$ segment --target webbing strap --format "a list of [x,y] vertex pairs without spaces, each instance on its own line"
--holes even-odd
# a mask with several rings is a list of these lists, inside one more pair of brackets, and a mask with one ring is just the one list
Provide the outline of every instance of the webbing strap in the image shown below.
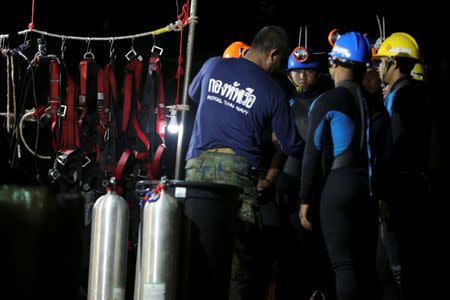
[[131,154],[131,151],[128,149],[126,149],[122,154],[116,167],[114,174],[115,178],[119,181],[120,181],[125,166]]
[[58,116],[60,101],[60,97],[59,93],[60,87],[60,75],[59,64],[56,60],[52,60],[50,64],[50,75],[49,92],[49,96],[48,98],[50,106],[51,126],[52,146],[53,150],[58,151],[58,138],[55,133],[57,128],[58,120]]
[[136,116],[133,116],[132,120],[132,124],[136,134],[141,142],[143,143],[145,147],[144,151],[140,152],[136,151],[135,149],[134,154],[134,155],[136,159],[143,159],[147,156],[150,149],[150,143],[148,139],[145,134],[141,130],[138,122]]
[[[151,173],[155,176],[159,173],[160,167],[160,162],[163,154],[166,148],[164,144],[160,144],[155,152],[152,164],[152,169]],[[154,178],[150,178],[148,179],[152,179]]]
[[122,132],[126,132],[130,118],[131,107],[132,93],[133,83],[134,81],[135,97],[136,97],[137,109],[139,112],[140,106],[139,95],[141,79],[142,69],[142,63],[139,59],[135,59],[129,64],[127,68],[122,90],[124,98],[123,105],[122,127]]
[[[105,67],[104,76],[105,78],[104,83],[105,81],[104,94],[104,105],[106,109],[107,112],[110,113],[110,98],[112,95],[113,105],[117,102],[117,87],[112,63],[110,61]],[[110,94],[111,91],[111,96]]]
[[83,122],[87,114],[86,100],[87,94],[86,96],[87,90],[87,70],[89,61],[87,60],[82,60],[80,63],[80,88],[79,103],[79,107],[81,111],[80,118],[77,120],[80,126]]
[[[126,132],[130,118],[134,131],[138,138],[144,145],[144,150],[140,152],[134,150],[132,153],[135,159],[143,159],[147,157],[150,149],[150,142],[145,134],[141,129],[137,117],[137,115],[141,107],[140,100],[141,77],[142,75],[142,62],[138,59],[134,59],[128,66],[126,73],[122,92],[124,97],[122,124],[122,132]],[[119,168],[121,169],[119,173],[120,174],[123,168],[120,164],[123,163],[124,157],[128,158],[131,153],[131,149],[126,149],[122,154],[116,169],[116,173]],[[136,111],[133,116],[130,117],[131,111],[132,99],[136,105]],[[133,87],[134,89],[134,99],[133,96]]]
[[123,85],[123,107],[122,124],[121,129],[122,127],[122,132],[126,132],[128,126],[129,118],[131,107],[131,92],[132,80],[132,76],[133,75],[128,72],[126,73]]
[[108,127],[108,132],[104,139],[106,143],[105,148],[101,162],[105,164],[105,169],[108,174],[113,174],[116,167],[115,155],[116,151],[116,142],[117,134],[116,119],[116,115],[117,91],[116,81],[114,71],[113,63],[109,62],[104,69],[104,104],[105,108],[104,110],[107,117]]
[[62,125],[61,148],[64,149],[71,149],[75,147],[79,147],[80,145],[78,130],[76,119],[75,99],[76,89],[74,79],[68,75],[67,86],[67,93],[65,98],[66,112],[65,117],[64,115]]
[[149,60],[150,66],[153,66],[153,70],[157,75],[157,100],[156,117],[156,121],[155,128],[157,133],[161,138],[164,143],[165,135],[165,94],[163,77],[160,64],[160,58],[157,56],[151,56]]
[[107,126],[108,122],[108,118],[106,113],[105,110],[105,105],[104,98],[105,100],[104,87],[104,71],[101,67],[98,69],[97,76],[97,112],[99,123],[97,127],[98,133],[103,136],[106,131]]

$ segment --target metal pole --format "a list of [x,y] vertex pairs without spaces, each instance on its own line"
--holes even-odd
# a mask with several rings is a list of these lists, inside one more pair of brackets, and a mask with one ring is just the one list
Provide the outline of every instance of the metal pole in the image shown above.
[[[187,104],[188,90],[191,72],[192,61],[194,41],[196,22],[189,23],[189,29],[187,45],[186,54],[186,64],[184,82],[183,92],[182,97],[182,103],[183,107]],[[178,135],[176,156],[175,169],[175,179],[178,180],[180,179],[181,169],[181,163],[184,162],[183,139],[185,118],[186,118],[186,110],[181,110],[180,128]],[[195,17],[197,9],[197,0],[192,0],[190,10],[190,18]]]

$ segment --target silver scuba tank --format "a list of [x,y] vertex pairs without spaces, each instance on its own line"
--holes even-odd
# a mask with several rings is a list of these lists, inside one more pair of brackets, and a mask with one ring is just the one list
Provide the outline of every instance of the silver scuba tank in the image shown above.
[[108,191],[106,195],[99,197],[94,204],[92,222],[89,271],[88,292],[88,300],[124,300],[125,296],[127,261],[129,210],[125,200],[113,191]]
[[134,299],[145,300],[158,299],[171,300],[175,300],[177,296],[177,285],[179,258],[179,251],[182,211],[181,205],[176,198],[168,194],[165,189],[165,180],[158,184],[162,189],[158,192],[159,196],[147,201],[144,206],[139,248],[136,270],[137,274],[136,279],[140,283],[135,285],[136,290]]

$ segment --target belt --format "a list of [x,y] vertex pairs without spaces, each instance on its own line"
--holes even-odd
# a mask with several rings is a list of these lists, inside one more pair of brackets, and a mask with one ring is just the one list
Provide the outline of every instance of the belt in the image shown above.
[[231,154],[236,154],[233,149],[225,147],[221,148],[216,148],[208,149],[205,151],[218,153]]

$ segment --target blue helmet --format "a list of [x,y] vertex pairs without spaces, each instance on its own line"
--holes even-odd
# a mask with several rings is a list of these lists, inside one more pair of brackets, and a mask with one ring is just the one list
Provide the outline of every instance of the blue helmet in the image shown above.
[[358,32],[349,32],[340,36],[336,41],[333,47],[331,52],[328,53],[332,59],[339,59],[344,62],[351,61],[357,63],[369,63],[371,59],[371,46],[369,41],[362,33]]
[[294,49],[289,57],[288,62],[288,70],[303,69],[318,69],[319,67],[319,62],[317,58],[316,54],[309,51],[305,48],[300,46]]

